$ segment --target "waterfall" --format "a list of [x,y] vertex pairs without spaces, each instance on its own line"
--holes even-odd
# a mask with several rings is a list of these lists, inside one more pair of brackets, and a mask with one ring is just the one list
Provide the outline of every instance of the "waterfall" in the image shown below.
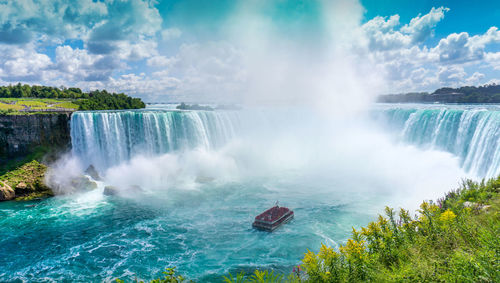
[[[75,112],[71,120],[71,134],[73,154],[78,157],[85,165],[92,164],[102,170],[129,160],[138,155],[151,156],[188,149],[201,148],[210,150],[219,148],[235,137],[240,129],[250,126],[259,127],[262,132],[262,126],[275,130],[301,121],[290,122],[292,116],[285,113],[265,113],[263,121],[258,122],[258,116],[253,111],[250,119],[238,111],[181,111],[146,109],[147,110]],[[460,166],[466,171],[479,177],[492,177],[500,174],[500,109],[459,106],[402,106],[387,105],[374,111],[375,117],[397,135],[404,142],[425,148],[450,152],[459,158]],[[277,126],[268,121],[278,122]]]
[[86,165],[91,164],[102,169],[119,164],[139,154],[151,156],[179,150],[197,148],[214,149],[223,145],[234,136],[237,129],[238,119],[236,111],[172,111],[143,110],[139,111],[110,111],[76,112],[72,116],[71,125],[72,153],[83,161]]
[[392,107],[376,112],[376,116],[383,119],[388,128],[397,132],[403,141],[422,147],[446,151],[458,156],[463,169],[480,177],[490,177],[497,176],[500,172],[500,111],[497,109],[473,108],[458,107],[454,108],[444,107],[426,107],[422,108]]

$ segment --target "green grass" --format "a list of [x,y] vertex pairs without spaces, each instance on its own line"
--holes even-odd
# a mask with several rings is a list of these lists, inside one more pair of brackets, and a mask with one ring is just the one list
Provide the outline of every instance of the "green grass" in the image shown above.
[[9,102],[14,102],[19,100],[19,98],[0,98],[0,102],[11,103]]
[[[16,197],[21,196],[20,200],[27,200],[32,199],[36,197],[40,197],[52,195],[54,194],[51,191],[44,183],[44,178],[47,168],[48,167],[44,165],[35,160],[32,160],[0,176],[0,180],[4,183],[8,184],[12,188],[16,191]],[[22,189],[16,189],[16,186],[22,182],[26,184],[26,188],[21,190]]]
[[74,102],[66,101],[68,102],[63,102],[55,104],[54,107],[62,108],[73,109],[78,109],[79,107],[78,105],[73,103]]
[[47,103],[43,102],[39,100],[29,100],[21,99],[23,100],[19,100],[15,103],[18,105],[22,105],[28,107],[47,107]]
[[79,110],[79,105],[75,104],[73,100],[69,99],[60,99],[38,98],[0,98],[0,114],[14,115],[25,114],[23,110],[29,110],[30,112],[34,112],[39,111],[43,113],[44,110],[64,109],[68,109]]
[[13,111],[17,111],[25,108],[25,107],[20,105],[14,104],[9,104],[1,102],[0,103],[0,111],[7,111],[9,110]]

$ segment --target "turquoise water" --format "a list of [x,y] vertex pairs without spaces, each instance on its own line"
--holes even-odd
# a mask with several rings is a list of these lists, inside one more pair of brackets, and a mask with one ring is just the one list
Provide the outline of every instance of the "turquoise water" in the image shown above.
[[[371,200],[361,196],[354,198],[340,194],[316,193],[314,197],[310,196],[310,190],[319,191],[320,187],[313,184],[292,184],[261,180],[261,182],[247,182],[203,187],[196,191],[170,190],[168,196],[149,195],[134,200],[117,197],[104,197],[99,190],[85,194],[56,197],[38,202],[0,202],[0,244],[0,281],[4,282],[17,279],[29,281],[109,281],[115,278],[132,279],[136,277],[146,279],[161,275],[163,267],[174,266],[190,278],[209,282],[220,281],[221,276],[229,272],[250,271],[256,268],[271,268],[288,273],[298,263],[307,249],[317,249],[321,242],[334,245],[350,233],[352,225],[365,223],[373,218],[373,212],[361,211]],[[295,220],[271,234],[251,229],[252,218],[277,199],[293,208],[296,215]],[[360,207],[359,202],[362,198],[367,202]]]
[[452,153],[460,158],[460,166],[466,171],[470,172],[479,177],[496,177],[500,172],[500,108],[495,105],[407,105],[390,105],[381,105],[376,113],[377,118],[384,120],[389,129],[399,135],[404,142],[417,145],[423,148],[429,148],[446,151]]
[[[264,113],[227,111],[213,112],[196,111],[176,112],[164,110],[160,107],[140,111],[94,112],[76,112],[71,120],[73,147],[72,156],[57,165],[56,175],[65,176],[94,164],[105,178],[96,190],[75,194],[64,194],[45,200],[30,202],[1,202],[0,208],[0,281],[75,281],[96,282],[138,278],[145,280],[160,276],[163,268],[174,266],[186,277],[202,282],[220,282],[223,275],[257,269],[271,269],[286,273],[299,263],[307,249],[317,251],[321,243],[336,246],[348,238],[353,226],[358,227],[373,221],[386,204],[417,203],[423,198],[434,198],[458,183],[468,156],[480,159],[488,154],[472,154],[475,147],[483,146],[480,151],[494,154],[493,137],[489,143],[472,144],[476,132],[484,134],[479,140],[488,141],[486,132],[496,137],[496,110],[435,108],[427,106],[404,108],[397,106],[386,106],[376,110],[377,124],[386,130],[353,126],[340,127],[321,122],[321,118],[302,111]],[[294,210],[296,219],[271,234],[253,230],[251,224],[255,216],[274,204],[276,200]],[[103,196],[103,187],[108,184],[121,186],[140,185],[144,193],[133,195]],[[456,155],[430,151],[421,151],[411,146],[392,144],[385,138],[397,137],[405,144],[414,144],[421,148],[434,147]],[[470,116],[474,117],[468,129],[461,121]],[[494,171],[492,163],[488,161],[482,172]],[[420,187],[428,190],[415,193]],[[370,132],[387,131],[379,135]],[[484,164],[481,159],[472,164]]]

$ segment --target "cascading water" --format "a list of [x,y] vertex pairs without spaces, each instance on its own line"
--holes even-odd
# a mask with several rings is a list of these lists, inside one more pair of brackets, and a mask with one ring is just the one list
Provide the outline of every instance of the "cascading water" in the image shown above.
[[[310,109],[296,108],[248,109],[241,111],[172,111],[171,106],[157,106],[145,110],[80,112],[73,113],[71,124],[73,155],[54,168],[53,174],[64,179],[74,173],[80,175],[87,164],[94,164],[103,178],[96,189],[69,194],[30,203],[14,202],[0,202],[0,254],[10,255],[0,258],[0,281],[92,281],[112,282],[118,277],[127,281],[157,278],[165,267],[176,266],[181,274],[201,282],[220,282],[224,274],[257,269],[272,269],[278,272],[288,273],[299,263],[307,249],[318,251],[321,243],[337,246],[348,238],[353,228],[365,225],[377,215],[385,205],[415,208],[422,199],[435,199],[454,187],[464,174],[453,155],[442,151],[423,150],[404,144],[395,144],[388,135],[361,118],[357,121],[330,120]],[[251,229],[254,217],[277,201],[295,211],[296,219],[270,234]],[[382,112],[397,132],[410,136],[412,130],[410,118],[418,110],[404,111],[387,109]],[[106,184],[121,188],[136,184],[143,189],[141,193],[107,196],[102,193]],[[456,117],[436,128],[452,127],[461,120]],[[440,134],[433,139],[421,140],[423,144],[445,140]],[[444,136],[452,140],[463,134],[454,133]],[[469,121],[479,128],[480,120]],[[473,151],[472,142],[466,151]],[[476,131],[464,126],[464,131]]]
[[380,111],[376,111],[376,115],[384,120],[390,129],[399,133],[403,141],[423,147],[446,151],[458,156],[463,169],[479,177],[492,177],[500,174],[500,109],[487,109],[482,107],[444,106],[428,106],[423,108],[420,104],[419,108],[390,106]]
[[[73,154],[78,157],[87,165],[92,164],[102,170],[129,160],[136,155],[154,156],[169,152],[185,149],[201,148],[209,150],[219,148],[233,138],[241,125],[241,115],[236,111],[225,111],[221,112],[211,111],[161,111],[149,110],[145,111],[97,112],[75,112],[71,121],[71,131]],[[417,108],[390,106],[376,112],[379,119],[381,117],[391,130],[399,134],[403,141],[420,146],[449,152],[459,157],[462,169],[479,177],[491,177],[500,173],[500,144],[498,140],[500,133],[500,110],[496,109],[429,106],[425,108]]]
[[237,128],[238,118],[237,113],[232,111],[217,112],[213,111],[149,111],[77,112],[73,114],[71,122],[72,153],[86,163],[104,169],[128,160],[139,154],[152,156],[183,149],[190,149],[200,147],[206,149],[214,149],[223,145],[234,136]]

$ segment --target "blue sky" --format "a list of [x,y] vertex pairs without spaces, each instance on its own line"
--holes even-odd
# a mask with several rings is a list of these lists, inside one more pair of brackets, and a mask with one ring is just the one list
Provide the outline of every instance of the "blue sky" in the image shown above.
[[360,91],[357,86],[362,82],[372,94],[417,91],[430,91],[443,86],[479,85],[500,82],[500,32],[497,28],[500,23],[500,4],[496,1],[473,1],[343,0],[305,1],[279,0],[275,1],[189,0],[80,0],[0,0],[0,84],[23,83],[81,87],[85,90],[103,88],[142,97],[148,101],[213,101],[228,98],[232,100],[268,97],[277,92],[285,92],[298,99],[311,89],[324,92]]
[[498,26],[500,22],[500,3],[495,0],[479,0],[475,1],[461,0],[449,0],[445,1],[425,0],[418,1],[404,0],[363,0],[362,3],[366,10],[364,22],[377,16],[390,16],[396,14],[400,16],[401,22],[408,22],[418,14],[426,14],[434,7],[444,6],[450,9],[450,13],[446,13],[446,18],[438,25],[435,28],[435,36],[429,39],[429,43],[436,43],[442,38],[452,33],[467,32],[472,35],[482,34],[492,26]]

